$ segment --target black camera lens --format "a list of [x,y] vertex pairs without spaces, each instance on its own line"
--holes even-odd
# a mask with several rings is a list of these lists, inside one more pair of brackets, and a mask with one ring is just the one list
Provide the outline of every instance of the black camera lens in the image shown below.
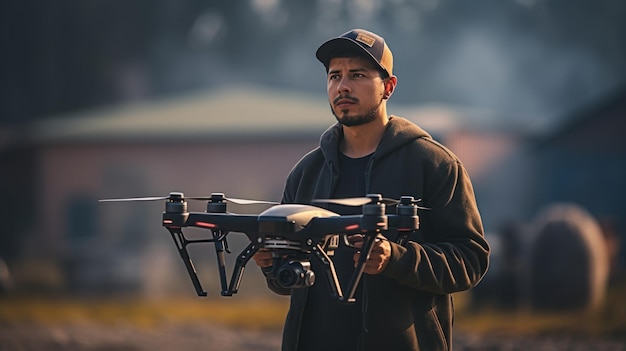
[[299,271],[297,268],[293,268],[288,266],[289,267],[282,267],[278,273],[278,277],[277,278],[280,285],[284,287],[290,287],[295,286],[299,279]]
[[282,265],[277,271],[276,278],[279,285],[285,288],[298,288],[311,286],[314,282],[314,273],[310,269],[310,262],[290,261]]

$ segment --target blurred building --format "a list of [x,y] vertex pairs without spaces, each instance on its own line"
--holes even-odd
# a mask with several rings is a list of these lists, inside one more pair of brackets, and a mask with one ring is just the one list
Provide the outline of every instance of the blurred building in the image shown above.
[[[589,227],[600,226],[604,247],[602,261],[608,258],[610,280],[624,279],[625,257],[624,253],[626,206],[626,187],[623,180],[626,176],[626,141],[621,134],[626,125],[626,89],[620,88],[612,94],[564,119],[564,123],[545,134],[527,136],[521,146],[498,164],[492,164],[500,171],[491,173],[476,188],[480,204],[486,205],[481,211],[496,220],[490,228],[493,253],[490,271],[478,289],[482,299],[494,301],[508,307],[518,306],[526,296],[529,268],[534,264],[526,254],[533,239],[539,234],[540,214],[556,204],[566,204],[584,209],[596,224]],[[551,261],[553,266],[574,268],[566,262],[554,262],[560,257],[570,257],[578,263],[586,260],[590,266],[602,265],[602,262],[591,262],[589,257],[566,256],[566,250],[574,250],[572,242],[563,242],[558,250],[560,254],[537,258],[544,264]],[[588,243],[587,251],[597,251],[597,243]],[[564,278],[573,276],[565,270],[560,276]],[[579,217],[569,224],[569,230],[576,220],[583,220]],[[585,278],[579,274],[577,279],[585,282]]]
[[530,150],[537,156],[536,179],[536,197],[534,201],[537,207],[556,202],[572,202],[584,207],[598,220],[604,229],[610,248],[612,264],[615,270],[625,266],[624,256],[618,257],[624,239],[626,227],[626,186],[626,139],[622,133],[626,128],[626,85],[608,96],[586,108],[573,114],[564,125],[548,137],[538,141]]
[[[77,292],[136,291],[153,293],[181,286],[192,289],[168,232],[160,225],[164,202],[99,203],[98,199],[123,197],[164,196],[173,190],[197,196],[221,192],[231,197],[280,201],[284,179],[294,163],[316,145],[320,135],[330,123],[327,104],[288,93],[275,93],[245,88],[201,94],[158,102],[92,111],[41,120],[25,131],[16,131],[6,143],[3,162],[11,172],[3,172],[2,192],[8,200],[1,206],[10,230],[2,233],[2,254],[9,261],[17,281],[32,288],[39,285]],[[191,248],[199,262],[212,264],[213,247]],[[230,206],[230,212],[257,213],[264,209],[250,206]],[[232,251],[243,250],[245,239],[231,234]],[[206,204],[190,202],[190,211],[204,211]],[[198,268],[200,274],[212,274],[214,270]]]

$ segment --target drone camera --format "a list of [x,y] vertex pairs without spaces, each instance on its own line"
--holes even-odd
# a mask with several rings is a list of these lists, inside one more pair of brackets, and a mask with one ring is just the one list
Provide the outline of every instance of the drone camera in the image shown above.
[[313,285],[315,281],[315,275],[311,268],[310,262],[306,261],[287,261],[277,269],[276,278],[279,285],[284,288],[298,288],[309,287]]

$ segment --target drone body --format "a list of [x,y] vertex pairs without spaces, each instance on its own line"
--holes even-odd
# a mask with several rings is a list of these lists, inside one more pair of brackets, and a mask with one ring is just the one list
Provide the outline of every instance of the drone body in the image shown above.
[[[185,197],[183,193],[173,192],[166,197],[133,198],[101,200],[108,201],[166,200],[161,224],[170,232],[198,295],[206,296],[187,250],[188,245],[198,243],[214,243],[221,283],[221,296],[231,296],[237,293],[247,263],[258,250],[270,250],[275,261],[270,271],[264,271],[268,279],[275,279],[280,286],[287,288],[301,288],[311,286],[315,280],[315,273],[310,270],[310,260],[317,260],[324,268],[324,274],[328,280],[332,296],[341,302],[355,302],[354,295],[362,275],[365,264],[377,236],[391,227],[399,231],[398,242],[402,244],[410,234],[419,228],[416,200],[409,196],[402,197],[399,201],[383,199],[381,195],[373,194],[363,198],[318,200],[317,202],[333,202],[345,205],[361,205],[363,210],[361,215],[342,216],[328,210],[311,205],[297,204],[277,204],[272,202],[226,198],[223,193],[214,193],[209,197]],[[348,284],[339,282],[331,258],[342,237],[349,246],[347,237],[360,233],[363,237],[363,244],[357,264]],[[224,252],[228,252],[226,239],[230,232],[238,232],[246,235],[250,243],[238,256],[229,282],[226,275]],[[227,201],[243,204],[262,203],[275,205],[257,215],[227,213]],[[194,227],[210,230],[211,236],[204,239],[187,239],[183,233],[185,227]],[[207,200],[207,212],[188,212],[187,199]],[[385,214],[386,203],[397,204],[397,215]]]

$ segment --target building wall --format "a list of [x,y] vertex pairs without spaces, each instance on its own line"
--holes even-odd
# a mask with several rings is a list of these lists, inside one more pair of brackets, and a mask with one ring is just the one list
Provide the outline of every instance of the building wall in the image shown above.
[[[172,191],[180,191],[189,196],[209,195],[214,192],[221,192],[230,197],[280,201],[284,181],[292,166],[307,152],[317,145],[317,135],[314,139],[259,141],[248,140],[228,142],[144,144],[113,144],[52,145],[42,148],[37,160],[38,166],[36,184],[39,197],[37,230],[28,243],[30,257],[45,258],[58,264],[64,284],[69,290],[94,292],[112,290],[149,292],[182,290],[188,293],[194,293],[168,232],[161,225],[161,215],[164,209],[164,201],[147,202],[99,203],[97,199],[108,198],[154,196],[165,196]],[[199,255],[198,261],[212,265],[214,261],[212,246],[201,248],[192,247],[191,252]],[[240,213],[257,213],[263,210],[262,206],[229,205],[229,211]],[[238,253],[248,243],[244,235],[230,235],[234,253]],[[210,267],[200,272],[206,280],[219,281]],[[200,212],[206,209],[204,202],[189,202],[190,210]],[[253,269],[252,276],[261,277]],[[192,235],[203,235],[208,233],[199,232]]]

